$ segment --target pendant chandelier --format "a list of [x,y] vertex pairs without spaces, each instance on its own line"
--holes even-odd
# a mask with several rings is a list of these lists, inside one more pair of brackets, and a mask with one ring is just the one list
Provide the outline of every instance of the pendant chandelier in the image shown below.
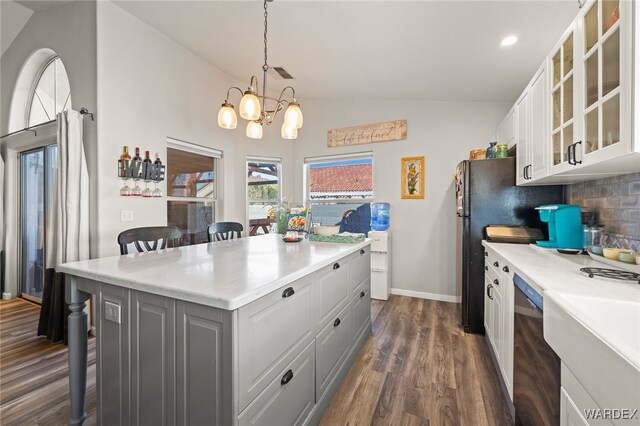
[[[218,126],[227,129],[235,129],[237,125],[237,118],[235,110],[229,99],[231,90],[238,90],[242,96],[239,106],[240,117],[248,121],[246,132],[247,137],[255,139],[262,139],[264,125],[270,126],[279,112],[286,108],[284,115],[284,121],[281,128],[281,136],[285,139],[296,139],[298,130],[303,125],[303,117],[300,106],[295,97],[295,89],[290,86],[284,88],[277,99],[267,96],[267,72],[270,68],[267,59],[267,40],[268,20],[267,3],[274,0],[264,0],[264,64],[262,68],[263,72],[262,93],[258,92],[258,80],[256,76],[251,76],[249,88],[244,92],[236,86],[228,89],[226,98],[218,114]],[[291,93],[291,99],[282,98],[289,89]]]

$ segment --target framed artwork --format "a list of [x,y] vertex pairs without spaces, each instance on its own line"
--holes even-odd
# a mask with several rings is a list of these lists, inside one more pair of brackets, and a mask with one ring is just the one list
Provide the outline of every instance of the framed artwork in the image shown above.
[[406,199],[424,199],[424,177],[425,159],[424,155],[419,157],[406,157],[401,159],[401,198]]

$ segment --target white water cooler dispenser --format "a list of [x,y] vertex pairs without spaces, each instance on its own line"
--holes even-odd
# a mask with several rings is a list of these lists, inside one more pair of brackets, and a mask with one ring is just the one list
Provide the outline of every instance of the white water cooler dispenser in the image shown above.
[[391,239],[388,231],[370,231],[368,235],[372,240],[371,247],[371,299],[388,300],[390,292],[390,281],[391,283],[390,269]]

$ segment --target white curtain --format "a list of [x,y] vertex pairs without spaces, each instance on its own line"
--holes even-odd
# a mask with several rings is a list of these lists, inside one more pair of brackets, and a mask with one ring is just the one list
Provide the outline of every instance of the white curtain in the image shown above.
[[76,111],[65,111],[57,115],[57,177],[54,201],[55,208],[49,223],[54,232],[47,233],[47,253],[44,291],[37,335],[45,335],[53,341],[67,340],[67,317],[69,313],[65,303],[64,276],[56,270],[61,263],[89,259],[89,188],[88,173],[83,144],[83,128],[82,115]]

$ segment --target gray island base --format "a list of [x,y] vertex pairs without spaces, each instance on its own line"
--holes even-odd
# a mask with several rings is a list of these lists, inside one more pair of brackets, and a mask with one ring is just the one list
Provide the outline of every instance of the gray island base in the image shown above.
[[85,304],[91,295],[96,295],[96,356],[97,424],[288,425],[317,424],[371,332],[369,240],[359,244],[312,243],[286,244],[275,234],[236,240],[170,249],[157,252],[104,258],[65,264],[59,269],[67,275],[66,292],[71,311],[69,318],[69,355],[72,426],[84,423],[87,370],[87,326]]

